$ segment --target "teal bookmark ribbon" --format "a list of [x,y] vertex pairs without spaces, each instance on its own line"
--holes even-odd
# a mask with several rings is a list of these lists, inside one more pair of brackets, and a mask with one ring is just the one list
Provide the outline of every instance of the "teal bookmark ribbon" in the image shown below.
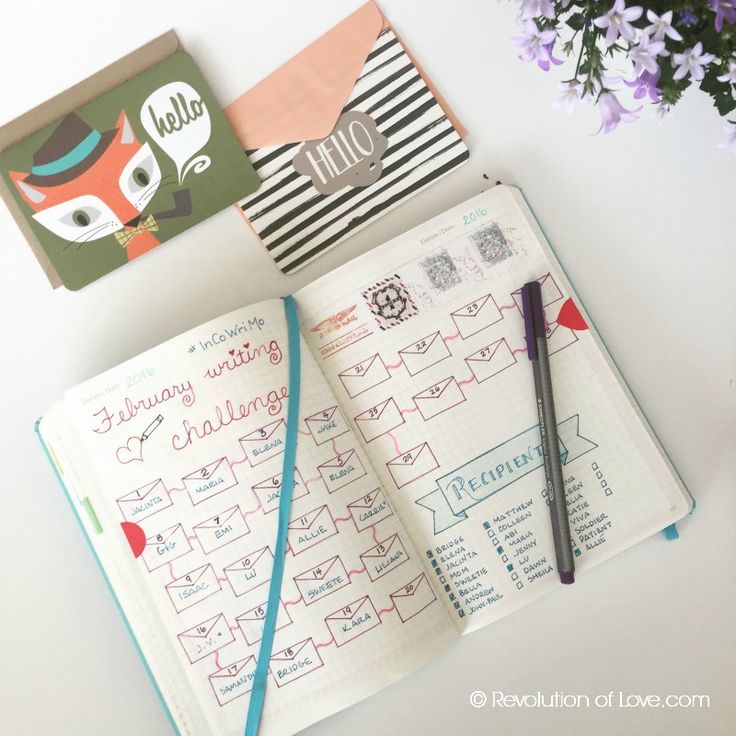
[[287,425],[279,505],[277,536],[275,545],[273,569],[270,584],[262,639],[259,650],[244,732],[245,736],[257,736],[266,693],[267,675],[272,651],[284,570],[288,522],[291,510],[298,431],[301,368],[300,337],[295,301],[290,295],[283,298],[286,313],[288,336],[288,357],[289,363]]

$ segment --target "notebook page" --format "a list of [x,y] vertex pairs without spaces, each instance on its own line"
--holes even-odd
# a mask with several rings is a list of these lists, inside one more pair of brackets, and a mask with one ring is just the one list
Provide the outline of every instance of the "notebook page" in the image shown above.
[[580,573],[682,517],[690,508],[689,498],[618,380],[560,268],[516,192],[508,187],[496,187],[382,246],[297,293],[304,332],[347,417],[351,420],[391,501],[421,552],[426,570],[461,630],[472,630],[507,613],[558,584],[548,507],[531,367],[527,357],[519,289],[527,280],[541,280],[567,497],[577,569]]
[[[161,686],[175,701],[170,707],[183,733],[228,735],[242,733],[259,645],[273,560],[287,408],[288,364],[286,325],[282,301],[276,300],[238,311],[188,332],[70,391],[63,402],[61,460],[78,479],[71,484],[83,515],[91,507],[103,532],[92,534],[93,543],[157,677],[176,679]],[[263,734],[290,734],[382,688],[429,660],[457,638],[457,631],[430,586],[410,540],[382,492],[365,453],[345,421],[329,387],[304,344],[294,495],[283,586],[262,725]]]

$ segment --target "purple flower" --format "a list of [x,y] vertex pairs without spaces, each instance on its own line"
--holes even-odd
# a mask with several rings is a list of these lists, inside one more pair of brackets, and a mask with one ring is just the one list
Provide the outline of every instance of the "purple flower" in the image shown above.
[[736,7],[733,0],[709,0],[709,9],[716,13],[715,22],[715,30],[720,33],[722,29],[724,19],[730,24],[736,23]]
[[636,32],[630,22],[641,17],[644,8],[637,6],[626,8],[624,0],[615,0],[613,7],[604,15],[594,19],[593,24],[599,28],[606,28],[605,44],[608,48],[615,43],[619,36],[626,40],[634,40]]
[[548,55],[548,59],[538,58],[537,63],[540,68],[545,71],[549,71],[550,67],[550,63],[557,65],[560,65],[564,63],[563,60],[558,59],[553,56],[554,41],[544,46]]
[[598,103],[601,116],[601,126],[595,134],[602,132],[606,134],[612,131],[622,122],[634,122],[638,117],[641,106],[635,110],[626,110],[613,92],[607,91],[601,94],[598,99]]
[[655,73],[659,68],[657,61],[657,56],[665,54],[665,43],[661,40],[651,40],[646,34],[642,34],[638,45],[631,47],[628,52],[628,57],[634,64],[634,73],[638,75],[645,71]]
[[686,49],[683,53],[679,53],[673,54],[673,64],[678,67],[673,75],[673,79],[678,80],[683,78],[690,74],[695,81],[701,81],[704,76],[704,68],[716,58],[713,54],[703,53],[703,47],[702,42],[698,42],[694,47]]
[[549,19],[554,19],[555,16],[554,7],[551,0],[521,0],[520,15],[521,20],[527,20],[540,15]]
[[658,69],[654,73],[644,70],[637,78],[632,81],[623,81],[626,86],[635,89],[633,97],[638,100],[648,95],[653,102],[658,103],[661,101],[661,90],[656,86],[662,72]]
[[728,71],[721,75],[717,77],[718,81],[725,82],[732,84],[736,84],[736,57],[731,57],[728,62]]
[[686,26],[695,25],[698,23],[698,19],[694,12],[693,12],[692,8],[686,7],[681,11],[679,20],[679,24]]
[[677,41],[681,41],[682,37],[680,33],[673,28],[672,23],[673,11],[671,10],[664,13],[658,17],[655,12],[649,9],[646,15],[651,24],[643,29],[644,34],[653,34],[652,37],[654,41],[663,41],[666,36]]
[[538,27],[535,21],[530,19],[525,21],[522,25],[522,35],[515,37],[511,40],[512,44],[520,50],[519,59],[526,61],[532,61],[545,62],[548,66],[551,59],[551,49],[557,37],[557,32],[553,29],[541,31]]
[[723,129],[725,134],[724,138],[718,147],[724,149],[729,149],[736,153],[736,125],[732,124],[727,124]]

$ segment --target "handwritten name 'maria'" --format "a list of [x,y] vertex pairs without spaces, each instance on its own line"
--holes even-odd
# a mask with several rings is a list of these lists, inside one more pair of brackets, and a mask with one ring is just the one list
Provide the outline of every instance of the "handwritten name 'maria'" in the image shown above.
[[95,433],[106,433],[115,426],[119,426],[135,418],[140,412],[147,411],[159,405],[176,398],[181,398],[182,404],[187,407],[191,407],[195,402],[196,396],[191,381],[166,387],[153,395],[136,400],[126,397],[123,401],[122,406],[110,408],[104,406],[92,415],[98,423],[98,426],[92,428]]
[[284,401],[288,396],[288,389],[283,384],[280,388],[272,390],[263,395],[259,395],[247,402],[235,405],[228,399],[223,406],[214,406],[214,418],[208,418],[198,424],[192,425],[186,418],[182,423],[183,434],[174,434],[171,439],[172,447],[176,450],[183,450],[193,444],[195,440],[204,438],[216,433],[233,423],[245,419],[254,411],[265,409],[272,416],[279,414],[282,409]]

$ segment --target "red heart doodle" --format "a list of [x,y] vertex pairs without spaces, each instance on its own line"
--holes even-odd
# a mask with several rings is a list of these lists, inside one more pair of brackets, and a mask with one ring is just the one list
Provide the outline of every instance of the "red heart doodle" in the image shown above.
[[250,344],[248,341],[247,343],[243,343],[243,347],[246,349],[248,349],[250,345]]
[[235,349],[231,349],[227,352],[232,356],[234,356],[235,352],[236,352]]
[[146,545],[146,538],[143,529],[137,524],[125,521],[120,524],[135,558],[140,557],[143,552]]
[[122,464],[127,464],[134,461],[142,461],[143,442],[140,437],[134,436],[129,438],[125,445],[119,447],[116,451],[116,459]]
[[572,299],[568,298],[563,304],[558,315],[557,320],[558,324],[574,330],[587,330],[588,326]]

